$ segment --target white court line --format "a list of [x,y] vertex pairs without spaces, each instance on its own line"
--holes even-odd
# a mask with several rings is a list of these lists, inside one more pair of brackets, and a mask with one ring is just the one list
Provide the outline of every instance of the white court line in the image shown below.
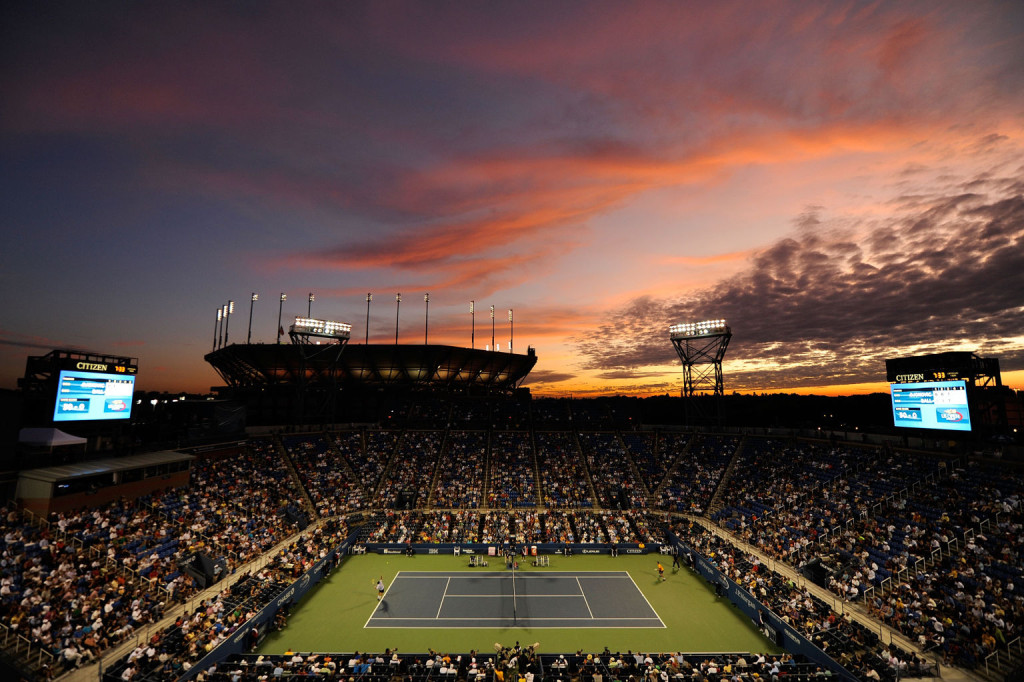
[[[518,577],[555,578],[575,578],[581,591],[580,595],[523,595],[527,596],[548,597],[552,596],[583,597],[586,602],[579,579],[593,579],[624,578],[629,580],[644,599],[654,615],[653,617],[608,617],[598,619],[594,617],[587,602],[590,618],[558,617],[529,617],[530,621],[586,621],[590,620],[605,621],[655,621],[662,629],[667,627],[662,619],[628,571],[594,571],[562,572],[550,572],[524,573]],[[388,586],[385,595],[399,578],[410,579],[422,578],[436,580],[443,577],[450,581],[452,577],[511,579],[511,574],[500,571],[493,571],[476,573],[470,572],[454,572],[460,575],[453,575],[453,571],[416,571],[419,575],[411,575],[400,570],[396,575],[395,580]],[[458,621],[502,621],[502,618],[486,617],[455,618],[451,617],[441,618],[395,618],[379,617],[377,622],[386,622],[390,620],[403,621],[430,621],[435,622],[439,620]],[[446,597],[469,596],[477,598],[486,596],[495,597],[507,597],[507,595],[447,595],[447,582],[446,584]],[[379,605],[373,610],[363,627],[367,630],[370,622],[374,620]],[[473,626],[446,626],[450,629],[473,629]],[[646,629],[651,626],[625,626],[630,629]],[[435,575],[422,575],[426,573],[432,573]]]
[[[537,595],[518,595],[518,598],[579,598],[584,595],[578,594],[541,594]],[[451,598],[457,597],[464,598],[507,598],[509,595],[469,594],[447,594],[446,597]]]
[[590,619],[594,620],[594,617],[588,601],[584,592],[582,586],[579,582],[579,580],[577,577],[577,583],[579,587],[581,594],[582,595],[586,606],[590,615]]
[[[586,578],[626,578],[630,576],[627,571],[584,571],[574,572],[566,571],[552,572],[530,571],[524,572],[520,568],[516,573],[516,579],[558,579],[563,578],[570,579],[575,577]],[[461,578],[496,579],[504,578],[511,579],[511,570],[499,571],[487,571],[483,572],[440,570],[442,571],[419,571],[403,572],[408,574],[404,576],[402,570],[397,574],[406,579],[436,579],[450,575]],[[416,573],[420,575],[411,575],[407,573]]]
[[[570,620],[576,620],[587,621],[596,620],[603,621],[607,620],[612,621],[620,620],[625,621],[654,621],[661,622],[660,619],[651,617],[609,617],[605,618],[581,617],[567,617],[563,616],[547,617],[531,617],[527,618],[532,621],[544,621],[551,620],[555,621]],[[511,619],[500,617],[450,617],[441,618],[421,617],[406,617],[388,618],[382,617],[377,620],[384,621],[394,620],[397,621],[434,621],[438,620],[455,621],[481,620],[498,621],[507,621]]]
[[446,583],[444,592],[441,599],[435,619],[440,618],[440,613],[443,606],[443,603],[447,594],[448,587],[452,579],[449,577]]
[[[365,630],[369,622],[373,619],[376,612],[381,606],[389,591],[391,586],[393,586],[396,581],[397,583],[397,574],[396,579],[392,581],[391,585],[386,586],[384,595],[378,602],[376,607],[372,610],[370,615],[363,627]],[[399,570],[399,574],[401,573]]]
[[[660,622],[662,620],[657,612],[644,593],[636,584],[631,575],[627,574],[633,584],[635,588],[641,595],[652,611]],[[664,625],[663,621],[662,621],[663,627],[668,627]]]

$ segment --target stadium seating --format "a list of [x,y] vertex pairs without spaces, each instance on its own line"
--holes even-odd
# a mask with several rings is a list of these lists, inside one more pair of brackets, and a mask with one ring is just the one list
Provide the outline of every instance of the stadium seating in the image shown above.
[[[182,672],[202,653],[245,624],[245,614],[274,598],[305,563],[337,544],[342,532],[299,534],[296,519],[357,519],[359,543],[656,543],[662,539],[665,520],[695,549],[714,555],[721,568],[863,679],[921,672],[917,654],[896,649],[736,548],[741,541],[819,581],[840,599],[856,603],[929,654],[949,664],[973,669],[1020,637],[1024,619],[1022,559],[1024,478],[1017,470],[985,462],[878,447],[790,438],[633,430],[629,419],[606,405],[554,400],[484,403],[463,399],[392,406],[381,427],[251,438],[238,455],[196,459],[189,487],[37,519],[5,507],[0,559],[0,611],[6,632],[27,638],[32,652],[45,652],[56,672],[90,663],[195,594],[200,586],[187,561],[197,553],[224,560],[229,572],[261,556],[267,566],[158,634],[157,640],[107,670],[109,680],[131,668],[135,679],[162,679]],[[612,680],[633,668],[618,655],[600,654],[586,674]],[[438,669],[403,654],[396,665],[415,679],[438,678]],[[730,534],[731,542],[683,522],[684,514],[710,517]],[[501,657],[480,658],[471,679],[491,679]],[[560,662],[537,655],[537,675],[560,674]],[[212,679],[230,679],[235,665],[257,666],[240,660],[219,665]],[[362,680],[395,672],[388,660],[383,668],[373,661]],[[289,537],[297,538],[285,555],[265,556],[270,549]],[[688,660],[674,664],[691,673],[709,662]],[[458,679],[470,679],[466,656],[456,667]],[[749,668],[770,674],[770,660]],[[742,667],[736,660],[711,663]]]

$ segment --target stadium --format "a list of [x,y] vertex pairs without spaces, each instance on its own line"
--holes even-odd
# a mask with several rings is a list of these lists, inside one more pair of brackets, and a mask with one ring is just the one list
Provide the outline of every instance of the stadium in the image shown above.
[[[738,425],[725,416],[735,407],[722,393],[721,361],[732,332],[721,320],[672,327],[669,338],[684,365],[684,395],[666,400],[534,398],[520,386],[537,359],[534,348],[521,355],[441,346],[347,346],[350,328],[298,318],[286,344],[224,344],[204,357],[225,382],[210,400],[134,401],[136,414],[124,420],[119,397],[111,419],[80,419],[93,407],[75,391],[110,381],[117,391],[129,390],[139,366],[137,359],[60,350],[29,359],[23,384],[25,416],[53,414],[50,425],[85,435],[61,441],[59,428],[24,430],[16,479],[4,511],[3,643],[9,675],[29,680],[257,680],[286,677],[316,680],[579,680],[925,679],[1014,679],[1021,665],[1021,451],[1015,446],[953,445],[927,430],[805,427],[797,416],[789,423]],[[998,364],[957,354],[892,361],[893,395],[964,389],[979,428],[997,410],[986,386],[998,376]],[[126,421],[136,422],[132,446],[97,459],[95,444],[126,442]]]
[[755,682],[1024,680],[1024,12],[1014,0],[868,2],[533,0],[510,2],[56,2],[5,2],[0,164],[5,171],[0,344],[0,682]]

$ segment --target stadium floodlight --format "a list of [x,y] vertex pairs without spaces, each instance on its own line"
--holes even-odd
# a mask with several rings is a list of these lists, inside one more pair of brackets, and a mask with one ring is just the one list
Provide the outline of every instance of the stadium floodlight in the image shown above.
[[221,317],[223,321],[221,328],[221,337],[219,340],[219,347],[224,347],[224,334],[226,322],[227,322],[228,308],[227,304],[221,305]]
[[258,299],[258,295],[255,291],[251,293],[250,308],[250,314],[249,318],[247,340],[247,344],[251,344],[251,332],[253,312],[253,308],[254,304]]
[[513,310],[511,307],[508,311],[508,319],[510,327],[510,332],[509,353],[513,352],[514,327],[513,320]]
[[669,331],[672,336],[683,336],[696,337],[720,334],[728,329],[724,319],[713,319],[690,323],[677,324],[670,326]]
[[277,340],[277,344],[280,344],[280,339],[283,333],[283,329],[281,324],[282,318],[282,314],[283,302],[287,300],[287,295],[283,291],[280,295],[279,304],[279,312]]
[[398,345],[399,335],[399,318],[401,298],[401,293],[396,293],[396,323],[395,344]]
[[295,333],[307,336],[312,336],[324,338],[349,338],[351,330],[351,325],[347,323],[311,318],[296,317],[294,323],[290,328],[290,333]]
[[490,316],[492,324],[492,331],[491,348],[495,348],[495,306],[492,304],[490,307]]
[[219,328],[222,315],[222,308],[218,306],[217,310],[212,350],[216,351],[219,332]]
[[428,336],[429,314],[429,292],[424,294],[425,308],[425,335],[424,344],[427,345],[428,343]]
[[308,300],[307,317],[311,317],[311,308],[312,302],[315,302],[315,296],[311,291],[308,295]]
[[228,340],[229,325],[230,315],[234,313],[234,300],[229,300],[227,307],[227,312],[225,317],[224,334],[224,345],[227,346],[229,338]]
[[470,300],[471,326],[471,349],[475,349],[475,300]]
[[372,293],[368,292],[366,296],[367,309],[366,320],[365,338],[364,343],[368,345],[368,334],[369,326],[370,310],[370,306],[372,299]]

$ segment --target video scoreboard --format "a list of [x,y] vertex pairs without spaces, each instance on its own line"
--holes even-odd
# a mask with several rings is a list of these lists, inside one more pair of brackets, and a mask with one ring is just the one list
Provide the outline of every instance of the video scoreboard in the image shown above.
[[90,362],[78,360],[59,370],[53,416],[53,422],[69,422],[99,420],[121,420],[130,419],[137,371],[137,366],[115,363]]
[[969,405],[973,387],[971,357],[969,353],[952,352],[930,355],[886,360],[887,377],[890,387],[894,426],[899,427],[966,432],[972,430]]
[[966,382],[962,380],[952,381],[917,382],[891,385],[891,394],[895,427],[903,427],[963,431],[971,431]]

